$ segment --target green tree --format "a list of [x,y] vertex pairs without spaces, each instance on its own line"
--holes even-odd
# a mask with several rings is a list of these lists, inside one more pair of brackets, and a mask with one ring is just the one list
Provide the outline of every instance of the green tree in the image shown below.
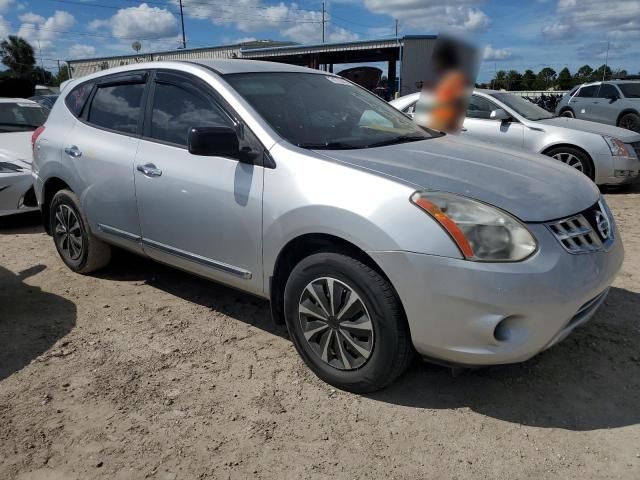
[[535,73],[531,70],[527,69],[522,76],[522,88],[525,90],[532,90],[536,88],[536,77]]
[[67,65],[63,65],[59,70],[57,75],[53,77],[52,84],[54,86],[59,86],[65,81],[69,79],[69,69]]
[[35,84],[48,85],[52,84],[53,76],[51,72],[39,66],[35,66],[29,74],[31,79]]
[[3,64],[19,77],[27,77],[32,70],[35,64],[35,60],[34,51],[31,45],[23,38],[16,36],[9,36],[0,43],[0,57]]
[[505,89],[506,87],[506,77],[507,73],[503,70],[499,70],[498,72],[497,70],[495,77],[492,81],[492,88],[495,89]]
[[573,79],[569,69],[566,67],[559,72],[557,79],[558,81],[558,86],[560,90],[568,90],[572,88],[573,84]]
[[522,75],[518,71],[514,70],[510,70],[506,76],[507,90],[522,90]]
[[612,75],[612,71],[610,67],[603,64],[595,70],[594,71],[592,76],[594,81],[597,81],[605,79],[611,79]]
[[593,69],[588,65],[584,65],[579,68],[574,77],[575,83],[577,84],[586,82],[591,81],[593,73]]
[[553,86],[556,79],[556,71],[549,67],[545,67],[537,74],[537,88],[541,90],[545,90]]

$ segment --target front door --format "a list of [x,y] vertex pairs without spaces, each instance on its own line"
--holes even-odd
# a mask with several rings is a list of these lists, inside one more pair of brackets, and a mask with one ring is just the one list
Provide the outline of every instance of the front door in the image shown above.
[[510,121],[495,120],[490,118],[491,111],[502,108],[484,97],[477,95],[472,95],[467,110],[467,115],[463,127],[463,135],[480,140],[508,146],[515,148],[522,148],[524,140],[524,126],[516,120]]
[[186,148],[189,128],[226,125],[233,126],[234,122],[217,101],[211,87],[196,79],[182,74],[167,72],[156,72],[152,81],[143,138],[136,159],[135,180],[143,248],[148,255],[156,259],[225,283],[258,293],[262,291],[262,264],[261,255],[263,167],[243,163],[231,158],[192,155]]
[[593,120],[592,116],[593,114],[593,102],[598,93],[599,85],[591,85],[589,86],[581,87],[578,93],[571,98],[569,104],[574,112],[576,118],[586,120]]

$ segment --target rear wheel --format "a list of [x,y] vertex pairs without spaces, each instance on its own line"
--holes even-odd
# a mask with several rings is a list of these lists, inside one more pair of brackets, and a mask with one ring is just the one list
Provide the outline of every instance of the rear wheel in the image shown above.
[[640,133],[640,115],[630,112],[622,116],[619,121],[618,126],[636,132]]
[[355,258],[337,253],[318,253],[303,259],[292,271],[285,287],[285,316],[288,329],[298,352],[311,370],[322,380],[339,388],[357,393],[370,392],[383,388],[397,378],[408,366],[413,356],[413,352],[408,329],[400,303],[391,284],[377,272]]
[[566,108],[560,112],[560,116],[563,117],[571,118],[575,118],[575,114],[572,109],[568,108]]
[[594,167],[590,158],[584,151],[571,147],[558,147],[546,152],[546,155],[558,160],[583,173],[591,179],[593,180],[595,177]]
[[66,265],[75,272],[86,274],[102,268],[109,262],[111,255],[111,250],[109,246],[94,236],[90,231],[86,219],[82,213],[76,195],[69,190],[60,190],[53,198],[49,209],[50,215],[50,226],[56,248],[60,256]]

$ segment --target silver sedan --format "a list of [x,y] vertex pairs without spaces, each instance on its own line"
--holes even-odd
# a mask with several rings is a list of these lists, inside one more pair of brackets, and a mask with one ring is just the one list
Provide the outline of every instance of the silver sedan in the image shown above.
[[[462,135],[508,147],[517,148],[550,156],[571,166],[582,172],[599,185],[615,185],[632,182],[640,176],[640,134],[622,128],[571,118],[557,117],[525,99],[516,95],[501,91],[475,90],[471,98],[463,128]],[[391,101],[391,105],[412,116],[420,113],[419,92]]]

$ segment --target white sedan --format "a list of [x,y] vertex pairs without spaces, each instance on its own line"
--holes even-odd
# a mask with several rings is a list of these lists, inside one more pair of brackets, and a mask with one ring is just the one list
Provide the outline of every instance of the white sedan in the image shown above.
[[31,139],[33,132],[46,121],[46,111],[35,102],[26,99],[0,98],[0,216],[3,216],[38,210],[37,204],[33,190],[33,181],[31,173],[32,153]]
[[[467,111],[462,131],[463,135],[506,146],[544,154],[563,162],[582,172],[600,185],[617,185],[634,181],[640,176],[640,134],[613,126],[570,118],[558,117],[519,96],[502,91],[474,90]],[[391,105],[422,122],[419,99],[420,92],[391,101]]]

